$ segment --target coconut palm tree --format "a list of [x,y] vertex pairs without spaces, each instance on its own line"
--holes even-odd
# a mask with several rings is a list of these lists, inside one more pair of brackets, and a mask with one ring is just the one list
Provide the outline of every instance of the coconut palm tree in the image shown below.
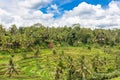
[[12,76],[14,73],[18,75],[18,71],[16,70],[15,65],[13,61],[14,54],[13,56],[12,54],[9,60],[9,66],[7,72],[6,71],[5,75],[8,74],[10,78],[11,76],[12,78]]
[[68,59],[68,75],[67,80],[74,80],[75,67],[74,64],[73,60],[71,56],[68,56],[67,61]]
[[86,63],[85,56],[81,56],[80,60],[79,58],[79,64],[78,62],[79,65],[77,71],[76,69],[76,74],[77,78],[79,78],[83,80],[87,80],[88,75],[91,75],[91,72],[89,68],[88,69],[88,64]]
[[118,53],[117,55],[116,53],[115,61],[116,65],[116,69],[119,70],[120,70],[120,53]]
[[92,66],[94,70],[94,72],[98,73],[96,72],[98,72],[98,67],[104,64],[104,62],[100,59],[99,55],[95,55],[95,56],[92,60]]
[[35,57],[38,58],[40,53],[40,48],[41,47],[37,46],[37,49],[35,53],[34,54]]

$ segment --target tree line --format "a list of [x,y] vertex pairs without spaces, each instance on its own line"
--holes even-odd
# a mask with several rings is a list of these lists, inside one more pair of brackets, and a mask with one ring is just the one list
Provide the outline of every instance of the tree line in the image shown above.
[[12,25],[11,28],[10,28],[6,30],[1,24],[0,27],[0,48],[3,49],[8,48],[6,47],[13,48],[26,48],[30,49],[38,45],[44,48],[56,46],[76,46],[89,45],[97,44],[101,46],[106,45],[112,46],[116,46],[119,45],[120,41],[120,30],[118,29],[112,29],[114,30],[107,29],[109,30],[101,29],[96,29],[92,30],[89,28],[81,28],[79,24],[75,24],[71,26],[57,27],[47,27],[40,24],[34,24],[34,25],[27,27],[19,27],[18,29],[16,25]]

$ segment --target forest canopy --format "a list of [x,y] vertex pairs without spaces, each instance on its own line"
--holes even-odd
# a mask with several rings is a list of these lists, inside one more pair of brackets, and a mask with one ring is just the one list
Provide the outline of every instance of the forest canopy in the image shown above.
[[0,27],[0,47],[3,48],[9,47],[12,48],[26,48],[33,47],[38,45],[44,48],[56,46],[74,46],[91,45],[98,44],[100,46],[107,45],[111,46],[115,46],[120,44],[120,30],[118,29],[112,29],[114,30],[107,29],[109,30],[103,29],[95,29],[93,30],[89,28],[80,28],[82,27],[78,24],[75,24],[71,26],[57,27],[47,27],[40,24],[34,24],[34,25],[27,27],[19,27],[18,29],[16,25],[12,25],[7,31],[1,24]]

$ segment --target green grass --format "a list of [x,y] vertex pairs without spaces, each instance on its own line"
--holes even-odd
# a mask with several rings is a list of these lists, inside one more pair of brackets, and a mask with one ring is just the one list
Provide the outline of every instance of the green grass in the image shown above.
[[120,80],[120,77],[116,78],[110,79],[113,80]]
[[[19,75],[13,75],[13,77],[11,78],[7,77],[7,74],[6,76],[2,75],[0,75],[0,79],[7,80],[33,80],[34,77],[34,80],[54,80],[55,73],[56,71],[55,72],[58,62],[59,62],[59,58],[63,50],[64,52],[65,53],[63,59],[66,61],[63,61],[64,66],[68,66],[68,64],[66,60],[68,55],[72,57],[75,62],[75,64],[78,62],[78,58],[83,55],[85,55],[86,58],[88,63],[90,63],[92,62],[88,60],[92,59],[97,53],[98,56],[99,54],[102,59],[105,57],[107,57],[108,61],[107,63],[110,63],[105,66],[104,65],[102,66],[104,70],[104,67],[111,68],[115,69],[114,61],[111,59],[114,59],[114,54],[109,54],[104,52],[103,48],[93,48],[90,50],[86,48],[88,47],[62,47],[58,49],[56,49],[57,53],[58,54],[54,55],[53,56],[52,49],[41,49],[41,51],[39,55],[39,58],[35,58],[33,57],[35,52],[24,52],[15,54],[14,58],[13,59],[15,63],[16,69],[21,72],[19,72]],[[0,53],[0,65],[4,64],[8,64],[9,59],[10,55],[6,53]],[[31,58],[23,59],[22,56],[23,53],[28,55],[26,56],[29,57]],[[65,71],[63,75],[66,78],[67,73],[68,69],[63,70]],[[119,51],[118,50],[114,48],[112,49],[111,47],[112,51],[113,52]],[[112,79],[115,80],[119,80],[120,78],[116,79]],[[8,65],[4,66],[7,67],[7,66]],[[77,66],[78,66],[78,65],[74,65]],[[1,73],[1,69],[0,71]]]

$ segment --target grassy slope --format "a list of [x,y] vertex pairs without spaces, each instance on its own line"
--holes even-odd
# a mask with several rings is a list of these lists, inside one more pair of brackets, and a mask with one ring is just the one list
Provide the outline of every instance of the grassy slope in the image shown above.
[[[55,72],[54,74],[55,70],[55,67],[57,63],[56,60],[57,60],[57,56],[53,56],[52,51],[53,50],[47,49],[42,49],[41,52],[40,56],[39,54],[40,58],[38,59],[33,58],[22,60],[21,52],[20,54],[16,54],[14,58],[14,60],[16,63],[16,67],[20,69],[21,71],[20,73],[21,75],[16,76],[10,79],[11,78],[8,78],[2,76],[3,80],[5,78],[5,80],[21,80],[19,79],[26,80],[33,80],[34,77],[34,80],[53,80],[54,77],[49,78],[51,77],[49,76],[54,76]],[[78,57],[79,56],[84,54],[85,55],[93,57],[96,54],[102,55],[103,57],[106,56],[110,59],[112,58],[111,54],[106,54],[103,52],[103,48],[99,49],[95,48],[92,48],[92,50],[88,50],[87,47],[63,47],[59,49],[58,52],[59,53],[61,53],[62,50],[64,50],[65,54],[70,55],[74,58]],[[5,54],[7,55],[2,54],[4,55],[0,55],[0,64],[8,64],[9,56],[10,55]],[[35,52],[28,52],[26,53],[28,57],[33,56],[33,53]],[[40,67],[39,69],[37,65],[36,67],[36,62],[37,60],[40,64],[39,63]],[[118,50],[113,48],[112,47],[112,51],[115,52]],[[52,72],[54,73],[49,73]]]
[[116,78],[110,80],[120,80],[120,77]]

